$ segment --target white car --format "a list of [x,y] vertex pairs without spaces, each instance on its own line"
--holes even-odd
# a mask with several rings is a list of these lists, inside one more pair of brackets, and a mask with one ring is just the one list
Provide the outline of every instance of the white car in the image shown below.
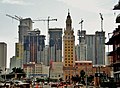
[[47,85],[49,83],[45,81],[44,84],[45,85]]
[[19,80],[15,80],[13,81],[15,85],[21,85],[28,84],[30,83],[25,83]]

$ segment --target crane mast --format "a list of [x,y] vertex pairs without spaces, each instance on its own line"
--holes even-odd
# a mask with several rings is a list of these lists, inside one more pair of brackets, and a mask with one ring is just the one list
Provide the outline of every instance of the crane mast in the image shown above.
[[103,31],[103,16],[100,12],[99,15],[100,13],[101,23],[101,31]]
[[81,24],[81,31],[79,37],[79,45],[82,40],[82,35],[83,23],[83,19],[80,19],[82,20],[78,23]]

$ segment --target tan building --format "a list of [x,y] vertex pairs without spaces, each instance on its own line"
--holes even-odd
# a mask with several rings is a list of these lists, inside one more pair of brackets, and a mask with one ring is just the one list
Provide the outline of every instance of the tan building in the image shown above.
[[75,41],[74,30],[72,28],[72,21],[69,11],[68,14],[66,21],[66,27],[64,31],[63,42],[63,71],[64,77],[63,77],[65,81],[70,81],[71,78],[73,74],[74,70],[74,67],[73,69],[75,62]]
[[48,77],[49,73],[49,67],[44,65],[41,63],[37,64],[39,63],[36,64],[35,62],[30,62],[32,63],[24,64],[23,63],[23,68],[25,72],[27,75],[27,77],[34,77],[39,78],[43,77],[44,78]]

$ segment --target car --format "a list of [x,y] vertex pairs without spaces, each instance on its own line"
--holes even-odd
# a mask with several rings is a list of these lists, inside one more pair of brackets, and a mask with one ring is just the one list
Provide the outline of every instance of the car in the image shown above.
[[52,82],[51,87],[58,87],[58,83],[53,83]]
[[25,83],[19,80],[15,80],[12,82],[16,85],[25,85],[30,83]]
[[49,83],[45,81],[44,84],[45,85],[47,85]]
[[85,85],[78,83],[76,83],[75,87],[83,87]]

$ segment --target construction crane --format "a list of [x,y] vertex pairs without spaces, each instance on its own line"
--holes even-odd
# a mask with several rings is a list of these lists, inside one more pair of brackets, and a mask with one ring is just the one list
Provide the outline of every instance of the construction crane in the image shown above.
[[[49,28],[49,21],[57,21],[57,19],[50,19],[50,16],[48,16],[48,19],[44,19],[32,20],[34,24],[34,21],[47,21],[48,23],[48,30]],[[12,16],[8,14],[5,15],[11,18],[16,20],[21,21],[23,18],[16,15]]]
[[101,13],[98,14],[100,14],[101,22],[101,31],[103,31],[103,17]]
[[[34,21],[47,21],[47,24],[48,28],[47,28],[49,31],[49,22],[52,21],[57,21],[57,19],[50,19],[50,17],[49,15],[47,19],[43,19],[33,20]],[[47,38],[47,35],[46,36]]]
[[[82,20],[78,23],[81,24],[81,31],[79,31],[79,36],[78,34],[79,38],[79,45],[80,43],[82,38],[82,34],[83,24],[83,19],[80,19]],[[80,37],[81,37],[81,38],[80,39]]]
[[78,23],[81,24],[81,30],[82,32],[83,23],[83,19],[80,19],[82,20]]
[[15,15],[16,16],[12,16],[8,14],[5,15],[13,19],[20,21],[22,20],[22,18]]
[[48,31],[49,29],[49,22],[52,21],[57,21],[57,19],[50,19],[50,17],[49,15],[47,19],[43,19],[33,20],[34,21],[47,21],[48,22],[48,26],[47,24],[48,27]]

